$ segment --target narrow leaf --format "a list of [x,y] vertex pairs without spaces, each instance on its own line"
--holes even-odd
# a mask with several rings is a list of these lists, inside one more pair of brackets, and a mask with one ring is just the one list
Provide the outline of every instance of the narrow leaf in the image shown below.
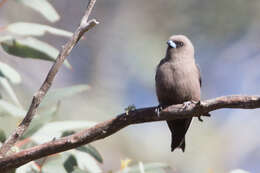
[[52,90],[49,92],[48,92],[46,96],[43,100],[41,104],[41,106],[44,106],[48,104],[51,104],[60,100],[64,100],[64,99],[80,93],[85,91],[89,89],[90,87],[87,85],[75,85],[70,87],[58,89]]
[[61,137],[65,137],[73,134],[76,132],[73,130],[68,130],[70,131],[66,131],[62,132],[62,133]]
[[20,107],[22,107],[16,95],[8,81],[7,82],[6,78],[0,77],[0,84],[4,90],[8,95],[13,103]]
[[63,157],[60,156],[62,155],[57,155],[55,156],[54,156],[46,158],[47,159],[44,163],[41,169],[41,172],[44,173],[68,173],[65,169],[63,165],[64,161]]
[[97,149],[92,146],[93,145],[87,144],[89,145],[83,146],[76,148],[78,150],[89,154],[97,160],[98,162],[103,163],[103,159],[101,155],[97,150]]
[[17,22],[19,23],[14,23],[7,26],[7,31],[9,31],[15,34],[26,36],[43,36],[47,32],[52,34],[61,36],[70,37],[72,36],[72,33],[64,30],[55,28],[47,25],[37,24],[38,23],[33,23]]
[[57,114],[58,111],[60,107],[60,106],[59,102],[56,106],[50,108],[46,111],[40,113],[40,115],[36,116],[35,117],[32,121],[30,125],[28,130],[27,130],[23,136],[23,138],[26,138],[31,136],[35,133],[42,127],[47,123],[54,119]]
[[86,128],[92,127],[97,124],[95,122],[83,121],[60,121],[58,122],[52,122],[44,125],[44,126],[31,136],[31,139],[35,141],[36,143],[40,144],[51,140],[54,138],[60,137],[64,131],[74,131]]
[[33,9],[38,12],[42,15],[48,20],[51,22],[55,22],[59,20],[60,19],[59,15],[56,11],[54,7],[46,0],[15,0],[19,3],[21,3]]
[[21,82],[21,77],[19,73],[14,69],[8,65],[4,63],[0,62],[0,76],[1,76],[7,79],[14,84],[17,84]]
[[[25,58],[41,59],[42,60],[55,61],[59,53],[59,51],[55,48],[48,44],[35,38],[29,37],[25,39],[17,39],[13,38],[6,40],[8,39],[3,40],[1,43],[2,48],[9,54],[20,57]],[[71,66],[66,59],[64,63],[66,67],[71,68]]]
[[98,164],[97,164],[96,160],[93,159],[90,155],[80,151],[76,150],[72,150],[68,151],[70,153],[76,158],[78,166],[80,169],[95,173],[102,173],[102,171]]
[[4,130],[0,129],[0,142],[2,143],[6,140],[6,136]]
[[72,155],[70,155],[64,163],[64,165],[63,163],[64,167],[68,173],[72,172],[74,170],[74,166],[75,168],[77,166],[77,162],[76,158]]
[[15,173],[34,173],[39,172],[39,168],[35,163],[33,160],[32,162],[26,163],[28,164],[23,165],[18,168],[17,168]]
[[9,115],[14,117],[23,118],[25,116],[26,112],[26,111],[21,108],[14,105],[6,101],[2,100],[0,100],[0,116],[2,116]]

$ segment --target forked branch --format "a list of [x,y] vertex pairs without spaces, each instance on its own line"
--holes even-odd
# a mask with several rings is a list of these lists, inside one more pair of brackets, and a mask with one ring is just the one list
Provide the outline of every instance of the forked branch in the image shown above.
[[54,79],[57,73],[62,65],[64,61],[70,53],[72,49],[77,43],[85,32],[86,32],[99,23],[94,19],[89,21],[88,20],[89,16],[93,8],[96,1],[97,0],[90,0],[86,10],[85,14],[82,19],[80,25],[76,30],[71,38],[62,48],[56,60],[52,66],[45,79],[45,80],[40,88],[34,95],[31,104],[27,113],[23,120],[15,130],[8,138],[2,146],[1,145],[0,152],[0,157],[4,157],[10,149],[15,144],[28,128],[36,112],[39,105],[51,86]]
[[204,101],[197,103],[191,103],[185,106],[182,104],[172,105],[162,110],[158,116],[155,110],[158,107],[153,107],[137,109],[129,112],[128,114],[124,113],[117,116],[111,119],[87,129],[81,131],[69,136],[65,137],[33,147],[0,159],[0,170],[4,171],[9,169],[18,167],[31,161],[37,159],[53,154],[61,152],[78,147],[109,136],[115,133],[121,129],[129,125],[134,124],[157,121],[168,120],[180,119],[192,117],[196,117],[206,115],[210,112],[218,109],[227,108],[251,109],[260,108],[260,96],[225,96],[209,100]]

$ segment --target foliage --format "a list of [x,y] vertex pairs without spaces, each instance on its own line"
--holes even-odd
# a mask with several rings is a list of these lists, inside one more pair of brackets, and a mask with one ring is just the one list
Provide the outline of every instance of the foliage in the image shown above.
[[[88,85],[82,84],[50,91],[43,100],[41,105],[41,109],[32,121],[29,128],[18,143],[11,150],[18,151],[58,138],[69,135],[81,129],[93,126],[96,122],[84,121],[53,121],[58,114],[61,102],[65,99],[86,91],[90,89]],[[8,35],[0,36],[0,44],[3,51],[10,55],[22,58],[31,58],[37,60],[55,61],[59,53],[58,49],[38,39],[48,33],[58,36],[70,37],[72,33],[64,30],[55,28],[51,26],[35,23],[18,22],[10,24],[0,31],[7,31]],[[74,173],[103,172],[99,164],[103,164],[103,159],[101,155],[94,146],[89,144],[69,151],[60,153],[37,160],[24,165],[10,172],[23,173],[38,173],[42,172],[47,173],[57,172],[62,173]],[[13,121],[18,122],[22,120],[26,113],[26,109],[23,105],[24,103],[19,100],[13,87],[14,86],[22,83],[22,79],[18,71],[5,63],[0,62],[0,85],[2,88],[0,102],[0,118],[7,117],[11,117]],[[54,22],[58,21],[60,17],[52,5],[46,0],[37,1],[31,0],[16,0],[16,2],[29,7],[38,12],[50,22]],[[121,168],[118,172],[141,173],[163,172],[170,167],[164,164],[156,163],[144,164],[140,161],[137,165],[129,166],[130,161],[129,162],[121,162]],[[6,140],[6,129],[0,129],[0,145]],[[64,63],[65,67],[72,68],[67,60]],[[131,106],[127,111],[131,111],[135,107]]]
[[[6,31],[9,35],[0,36],[0,44],[3,50],[8,54],[23,58],[28,58],[45,60],[50,61],[55,61],[56,58],[59,52],[56,48],[52,46],[47,43],[34,37],[39,37],[43,36],[48,33],[59,36],[69,37],[73,34],[71,32],[60,29],[55,28],[47,25],[32,23],[19,22],[17,23],[13,23],[1,28],[1,31]],[[42,14],[45,18],[51,22],[55,22],[59,19],[59,15],[49,2],[45,0],[40,1],[22,0],[17,0],[17,2],[30,7]],[[64,63],[66,67],[71,68],[71,66],[67,60]],[[2,72],[2,68],[0,65],[0,69]],[[9,65],[4,65],[7,66]]]

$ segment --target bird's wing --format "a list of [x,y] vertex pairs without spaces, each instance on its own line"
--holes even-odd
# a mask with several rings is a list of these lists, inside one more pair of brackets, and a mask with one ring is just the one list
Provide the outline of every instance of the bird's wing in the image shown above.
[[200,88],[202,85],[202,80],[199,66],[197,63],[196,65],[199,77]]

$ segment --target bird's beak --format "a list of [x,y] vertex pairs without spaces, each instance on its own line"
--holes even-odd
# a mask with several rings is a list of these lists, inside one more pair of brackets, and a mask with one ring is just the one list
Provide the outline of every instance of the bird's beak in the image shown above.
[[171,40],[168,40],[167,42],[168,46],[172,48],[176,48],[177,46],[175,42]]

